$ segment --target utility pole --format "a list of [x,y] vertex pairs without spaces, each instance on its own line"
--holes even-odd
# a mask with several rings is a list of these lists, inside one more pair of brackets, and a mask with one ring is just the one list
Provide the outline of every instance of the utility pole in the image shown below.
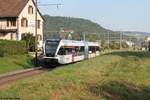
[[122,48],[122,36],[123,36],[122,32],[120,32],[120,51]]
[[110,33],[108,29],[108,49],[110,49]]
[[35,65],[37,68],[38,64],[38,52],[37,41],[38,43],[37,37],[38,39],[37,34],[37,11],[38,9],[37,4],[37,0],[35,0],[35,5],[36,3],[35,10]]
[[84,33],[83,31],[83,40],[86,41],[85,31]]

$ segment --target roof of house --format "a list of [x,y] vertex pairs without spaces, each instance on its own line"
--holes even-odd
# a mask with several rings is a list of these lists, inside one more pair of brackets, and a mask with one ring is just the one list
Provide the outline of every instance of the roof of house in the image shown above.
[[[0,18],[11,17],[18,17],[21,12],[24,8],[28,2],[30,0],[0,0]],[[43,19],[44,19],[42,15],[38,9],[38,11],[39,13]],[[35,4],[34,0],[32,0],[34,4],[35,6]]]
[[28,2],[30,0],[0,0],[0,17],[15,17],[19,16],[20,13]]

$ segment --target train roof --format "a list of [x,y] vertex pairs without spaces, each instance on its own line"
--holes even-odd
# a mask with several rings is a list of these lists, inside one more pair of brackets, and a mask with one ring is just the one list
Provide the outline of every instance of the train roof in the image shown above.
[[89,46],[99,46],[99,43],[97,42],[92,42],[82,41],[72,40],[68,40],[62,39],[64,40],[56,39],[47,39],[46,42],[47,40],[54,41],[59,41],[60,43],[60,45],[69,46],[85,46],[85,44]]
[[61,45],[68,46],[84,46],[85,44],[85,42],[83,41],[70,40],[61,40],[60,43]]
[[88,46],[99,46],[99,43],[97,42],[87,42],[83,41],[69,40],[61,40],[60,44],[61,43],[65,45],[78,46],[85,46],[86,43]]
[[87,45],[90,46],[100,46],[99,42],[87,42]]

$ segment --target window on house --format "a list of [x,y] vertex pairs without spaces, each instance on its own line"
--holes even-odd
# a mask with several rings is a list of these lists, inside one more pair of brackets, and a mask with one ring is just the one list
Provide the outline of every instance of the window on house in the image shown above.
[[7,27],[12,26],[16,26],[16,19],[7,19]]
[[25,27],[28,27],[28,20],[26,18]]
[[33,8],[34,7],[30,6],[28,8],[28,14],[33,14]]
[[11,25],[12,26],[16,26],[16,20],[12,20],[10,21]]
[[41,29],[40,28],[41,21],[39,20],[37,20],[37,28]]
[[38,34],[38,41],[42,40],[42,36]]
[[9,27],[9,20],[7,18],[7,27]]
[[21,19],[21,25],[23,28],[24,24],[24,19]]
[[28,20],[26,18],[22,18],[21,21],[21,26],[24,27],[28,27]]

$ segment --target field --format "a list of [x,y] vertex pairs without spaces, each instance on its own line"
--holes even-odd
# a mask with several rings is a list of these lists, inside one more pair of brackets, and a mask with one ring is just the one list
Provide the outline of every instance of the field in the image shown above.
[[32,67],[32,60],[31,62],[32,59],[33,58],[28,55],[15,55],[13,56],[9,56],[3,57],[1,58],[0,56],[0,74],[9,72],[19,70],[28,68]]
[[18,97],[22,99],[20,100],[150,100],[150,53],[148,52],[137,52],[121,51],[119,52],[115,51],[117,52],[107,53],[109,54],[104,54],[96,58],[73,64],[59,67],[49,70],[49,72],[23,80],[21,80],[4,88],[0,90],[0,97]]

